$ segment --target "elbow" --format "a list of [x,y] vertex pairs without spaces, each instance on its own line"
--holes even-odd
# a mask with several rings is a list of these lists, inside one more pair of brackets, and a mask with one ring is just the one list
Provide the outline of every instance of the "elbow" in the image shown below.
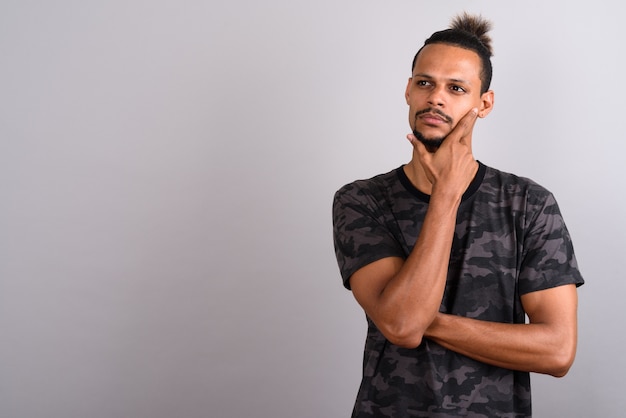
[[419,329],[418,327],[400,327],[396,326],[394,327],[388,326],[381,330],[382,333],[388,341],[397,346],[404,348],[413,349],[418,347],[422,342],[424,331]]
[[574,362],[576,351],[575,345],[568,347],[563,347],[555,352],[550,362],[550,366],[546,373],[555,377],[560,378],[565,376],[569,371]]
[[427,331],[432,325],[435,320],[435,312],[431,316],[425,315],[403,315],[391,315],[386,318],[378,318],[378,321],[374,321],[376,326],[386,339],[391,343],[402,348],[413,349],[421,345],[424,337]]
[[386,338],[394,345],[404,348],[411,349],[417,348],[422,343],[422,337],[410,336],[391,336]]
[[561,378],[565,376],[568,372],[570,367],[568,366],[559,366],[561,367],[556,367],[551,369],[547,374],[557,378]]
[[551,375],[558,378],[564,377],[569,371],[573,363],[574,358],[569,359],[560,359],[554,362],[553,366],[551,368],[547,373]]

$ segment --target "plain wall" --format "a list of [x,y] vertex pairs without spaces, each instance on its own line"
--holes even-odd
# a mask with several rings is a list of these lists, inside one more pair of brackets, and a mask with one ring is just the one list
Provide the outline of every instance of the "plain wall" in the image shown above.
[[624,305],[621,298],[626,289],[622,264],[626,235],[623,222],[626,164],[623,128],[624,6],[618,1],[571,2],[413,1],[251,1],[151,0],[70,1],[3,0],[0,9],[0,414],[1,418],[348,417],[359,383],[366,321],[351,294],[342,287],[332,248],[331,203],[334,191],[345,183],[394,169],[410,159],[406,102],[403,96],[413,54],[433,31],[445,28],[453,15],[465,9],[493,20],[495,110],[475,127],[474,154],[486,164],[536,180],[555,194],[572,236],[585,283],[579,292],[579,351],[571,372],[562,379],[533,375],[534,412],[537,417],[619,417],[626,409]]

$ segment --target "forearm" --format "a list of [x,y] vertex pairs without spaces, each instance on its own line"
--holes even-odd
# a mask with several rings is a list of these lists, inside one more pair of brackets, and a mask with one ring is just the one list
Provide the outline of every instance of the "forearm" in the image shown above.
[[422,334],[430,324],[439,310],[445,287],[451,247],[456,221],[457,201],[434,198],[427,213],[417,241],[411,253],[394,276],[382,290],[376,306],[377,314],[377,326],[394,343],[407,346],[417,346],[421,341]]
[[414,146],[413,160],[405,168],[408,177],[416,187],[430,195],[429,204],[416,243],[405,261],[397,257],[390,257],[371,263],[353,274],[350,279],[353,294],[384,336],[394,344],[413,348],[421,343],[422,336],[439,310],[445,287],[458,209],[463,195],[478,170],[478,165],[471,152],[471,133],[477,112],[473,109],[459,121],[436,152],[431,152],[411,134],[409,139]]
[[417,347],[421,343],[423,334],[439,311],[445,288],[457,214],[462,192],[459,186],[457,194],[445,189],[441,192],[433,191],[417,240],[407,258],[387,257],[369,264],[355,272],[349,280],[354,295],[369,317],[384,336],[393,344],[409,348]]
[[529,324],[512,324],[483,321],[451,315],[438,314],[425,333],[424,336],[451,350],[479,361],[500,367],[516,370],[543,373],[555,376],[563,376],[572,364],[575,353],[576,339],[558,327],[543,323]]

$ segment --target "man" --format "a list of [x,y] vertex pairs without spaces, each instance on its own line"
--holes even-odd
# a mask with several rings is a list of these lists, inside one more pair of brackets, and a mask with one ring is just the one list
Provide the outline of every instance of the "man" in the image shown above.
[[574,361],[577,339],[577,286],[584,284],[576,262],[570,238],[552,194],[529,179],[507,174],[476,161],[472,153],[472,136],[475,119],[487,117],[494,105],[494,93],[490,90],[491,70],[490,22],[466,14],[455,19],[450,29],[434,33],[416,54],[405,93],[412,132],[408,137],[413,147],[411,162],[386,174],[348,184],[336,193],[333,207],[334,239],[337,258],[344,283],[367,314],[368,330],[364,353],[363,376],[352,417],[437,417],[460,416],[485,417],[531,417],[530,371],[563,377]]

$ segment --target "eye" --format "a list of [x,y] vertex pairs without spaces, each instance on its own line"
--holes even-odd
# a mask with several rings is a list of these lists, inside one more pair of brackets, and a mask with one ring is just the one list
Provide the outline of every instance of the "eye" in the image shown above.
[[466,91],[463,87],[456,85],[452,85],[450,88],[453,92],[458,93],[465,93]]
[[416,85],[420,87],[424,87],[432,85],[431,84],[429,81],[425,80],[416,80]]

